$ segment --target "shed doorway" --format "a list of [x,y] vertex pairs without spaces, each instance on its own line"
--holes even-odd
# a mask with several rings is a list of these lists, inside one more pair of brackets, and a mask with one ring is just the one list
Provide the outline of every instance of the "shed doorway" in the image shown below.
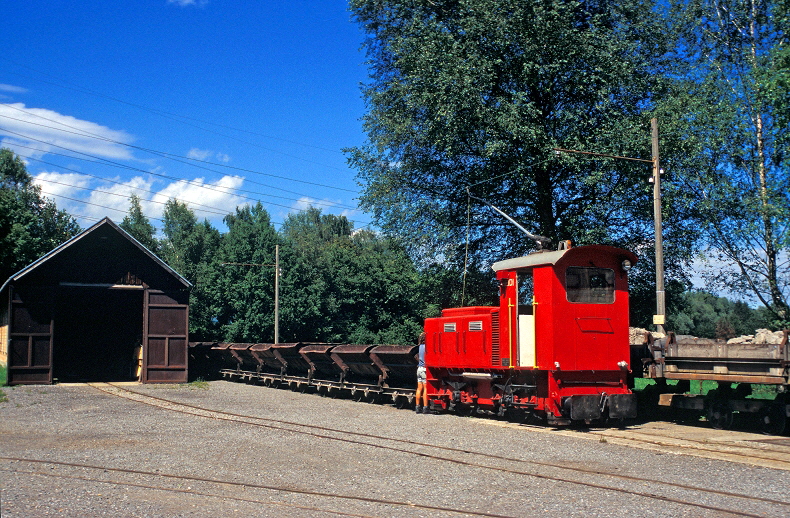
[[140,286],[61,286],[58,290],[54,319],[53,342],[53,377],[55,382],[130,381],[140,381],[140,359],[143,334],[143,313],[144,289]]

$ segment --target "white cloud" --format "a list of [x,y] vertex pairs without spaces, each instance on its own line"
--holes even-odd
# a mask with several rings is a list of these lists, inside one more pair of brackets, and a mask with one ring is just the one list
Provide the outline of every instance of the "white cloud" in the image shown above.
[[168,0],[168,4],[175,4],[181,7],[195,6],[200,7],[204,6],[208,4],[208,0]]
[[230,160],[230,156],[224,153],[218,152],[211,150],[205,150],[197,148],[191,148],[187,154],[187,158],[196,160],[201,161],[209,161],[211,158],[218,162],[224,163],[228,163]]
[[12,85],[0,83],[0,91],[11,93],[23,94],[29,91],[25,88]]
[[[172,182],[162,186],[151,177],[137,176],[123,182],[116,178],[103,181],[90,176],[71,173],[43,172],[34,176],[34,182],[40,185],[45,196],[54,200],[59,208],[76,215],[97,219],[107,216],[119,223],[128,212],[131,194],[135,194],[140,198],[142,211],[156,225],[160,224],[156,220],[162,218],[166,202],[174,198],[188,205],[195,213],[199,219],[207,218],[216,226],[220,225],[223,217],[246,201],[235,193],[243,184],[244,178],[233,176],[227,176],[215,181],[208,182],[201,178],[190,181],[185,180]],[[84,226],[92,224],[92,220],[81,219],[80,223]]]
[[[225,214],[233,212],[236,206],[243,204],[246,201],[235,193],[242,186],[244,179],[237,176],[224,176],[220,179],[212,182],[207,182],[202,178],[197,178],[189,182],[184,180],[171,183],[164,188],[158,191],[156,195],[150,198],[154,201],[164,202],[173,198],[185,203],[193,209],[199,217],[208,217],[209,219],[222,218]],[[223,211],[221,216],[206,211]],[[164,206],[160,204],[160,215]],[[209,209],[203,206],[213,207]]]
[[48,197],[56,196],[80,197],[80,192],[90,188],[92,177],[74,173],[42,172],[34,176],[33,180],[35,184],[39,185]]
[[187,158],[192,159],[204,161],[208,159],[212,154],[213,152],[209,150],[203,150],[196,148],[191,148],[187,154]]
[[[344,216],[348,219],[353,222],[359,211],[355,210],[345,209],[341,211],[333,210],[333,207],[340,204],[340,201],[326,199],[320,200],[311,197],[303,196],[292,204],[288,214],[296,213],[313,207],[320,209],[325,214],[336,214],[340,216]],[[281,214],[280,216],[284,218],[287,214]]]
[[[48,109],[28,108],[22,102],[12,104],[0,104],[0,120],[2,124],[0,135],[4,137],[2,143],[13,149],[14,144],[36,147],[38,156],[42,156],[50,151],[62,153],[66,150],[98,156],[103,158],[128,160],[132,158],[129,148],[124,145],[133,142],[133,137],[124,131],[111,129],[96,123],[61,114]],[[30,155],[29,149],[22,154]]]

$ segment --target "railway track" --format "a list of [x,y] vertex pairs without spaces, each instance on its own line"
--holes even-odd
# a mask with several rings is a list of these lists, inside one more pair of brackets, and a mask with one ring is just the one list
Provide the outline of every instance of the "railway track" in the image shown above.
[[[790,471],[790,439],[750,439],[739,441],[715,441],[685,437],[676,438],[643,430],[615,431],[606,430],[595,434],[607,440],[623,440],[632,444],[636,443],[651,446],[655,446],[688,454],[777,469]],[[788,446],[771,447],[771,441],[780,441],[787,442]],[[758,443],[767,447],[756,447],[743,443],[748,442]]]
[[[266,505],[344,516],[366,518],[370,515],[355,514],[323,507],[309,506],[285,502],[241,497],[231,494],[204,491],[188,486],[184,488],[107,479],[105,473],[144,476],[154,479],[165,479],[170,481],[192,483],[205,483],[224,486],[263,489],[268,491],[294,493],[313,496],[331,496],[335,498],[343,498],[336,495],[323,495],[317,492],[299,491],[293,489],[255,484],[244,484],[228,481],[136,470],[114,468],[80,463],[71,463],[47,460],[1,456],[0,460],[50,469],[46,471],[31,469],[12,469],[0,468],[0,471],[12,474],[20,474],[72,480],[159,491],[195,496]],[[54,468],[73,468],[95,472],[96,476],[79,475],[71,473],[53,473]]]
[[602,428],[583,430],[560,430],[537,426],[512,424],[499,421],[480,420],[494,426],[517,427],[529,427],[535,431],[624,445],[668,453],[689,455],[749,465],[790,471],[790,438],[772,437],[754,433],[715,430],[688,426],[678,427],[671,423],[651,422],[625,429],[613,428]]
[[[557,482],[599,490],[621,493],[638,497],[673,503],[693,508],[736,516],[763,516],[758,512],[749,512],[746,503],[757,503],[772,506],[778,514],[785,515],[790,513],[790,500],[782,500],[669,481],[661,481],[606,471],[537,460],[516,459],[493,454],[372,434],[269,418],[265,418],[211,409],[146,394],[115,385],[93,383],[92,387],[107,394],[170,411],[202,418],[223,420],[241,425],[260,427],[308,435],[319,439],[343,442],[365,447],[380,448],[406,455],[439,462],[444,462],[506,474]],[[430,510],[492,516],[489,514],[462,510],[430,507]],[[704,504],[704,499],[714,497],[719,501],[726,500],[727,506]],[[407,505],[413,508],[416,504],[381,501],[389,505]],[[685,499],[675,496],[679,490],[687,493]],[[616,482],[623,484],[630,487],[617,487]]]

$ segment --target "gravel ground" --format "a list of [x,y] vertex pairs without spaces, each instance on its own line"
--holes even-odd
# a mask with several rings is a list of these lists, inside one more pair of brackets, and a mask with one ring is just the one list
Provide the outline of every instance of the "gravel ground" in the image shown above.
[[[266,427],[182,414],[109,395],[86,385],[66,385],[4,388],[10,400],[0,405],[0,515],[4,518],[38,516],[309,516],[346,514],[372,516],[459,516],[433,507],[510,516],[720,516],[722,512],[662,500],[666,497],[763,516],[790,515],[790,498],[787,494],[788,472],[679,455],[670,455],[586,439],[553,434],[551,429],[505,426],[495,421],[442,415],[418,415],[406,410],[216,380],[203,390],[192,385],[171,386],[133,385],[131,390],[216,410],[389,437],[409,442],[388,442],[324,430],[309,435],[281,425]],[[784,501],[786,505],[703,493],[661,485],[662,480]],[[500,459],[444,451],[408,443],[423,443],[497,455]],[[534,462],[596,470],[599,474],[582,474]],[[638,482],[612,477],[611,473],[640,477]],[[451,460],[433,459],[413,453],[439,455]],[[388,447],[359,444],[359,440]]]

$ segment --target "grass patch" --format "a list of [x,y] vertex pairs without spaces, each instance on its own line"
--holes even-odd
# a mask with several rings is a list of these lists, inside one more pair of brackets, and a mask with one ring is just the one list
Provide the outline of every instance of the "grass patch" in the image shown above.
[[184,383],[151,384],[144,385],[146,388],[154,390],[159,389],[170,389],[168,390],[177,389],[200,390],[208,390],[210,387],[210,383],[202,378],[198,378],[190,382]]
[[210,386],[209,382],[204,380],[201,378],[197,378],[197,379],[187,384],[189,387],[193,389],[208,390]]
[[0,386],[5,386],[7,383],[7,366],[5,365],[0,365]]
[[[769,385],[753,384],[751,395],[745,397],[752,399],[774,400],[777,396],[779,392],[778,386],[774,385]],[[703,380],[699,381],[690,381],[688,394],[702,395],[706,395],[711,391],[718,389],[718,382],[709,380]],[[656,380],[644,378],[635,378],[634,383],[634,391],[641,391],[648,387],[656,384]],[[678,385],[678,380],[666,380],[666,386],[671,387]],[[731,387],[734,391],[738,384],[732,384]]]
[[4,403],[9,401],[7,394],[1,389],[0,390],[0,403]]

